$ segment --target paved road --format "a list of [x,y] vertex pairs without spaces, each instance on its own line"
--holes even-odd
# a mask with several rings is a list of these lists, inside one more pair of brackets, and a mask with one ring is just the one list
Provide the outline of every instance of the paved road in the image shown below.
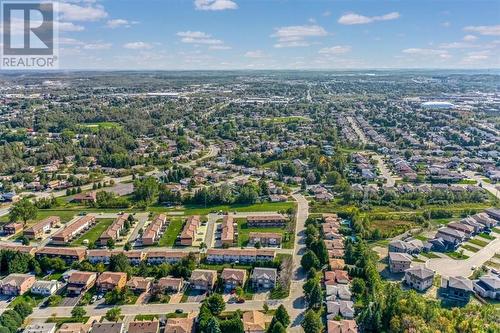
[[204,241],[208,248],[212,248],[214,245],[214,237],[215,227],[217,219],[221,218],[221,216],[217,214],[208,214],[207,229],[205,236],[205,240]]
[[377,165],[382,175],[386,180],[386,186],[389,187],[394,187],[395,183],[395,180],[390,171],[387,167],[385,163],[385,162],[381,156],[377,154],[372,154],[373,159],[377,162]]
[[347,116],[346,118],[349,122],[350,123],[353,130],[356,133],[363,144],[367,144],[369,142],[364,133],[359,127],[356,120],[351,116]]
[[473,270],[472,269],[473,266],[479,267],[494,256],[498,252],[500,251],[500,238],[497,238],[467,259],[463,260],[456,260],[449,258],[430,259],[426,261],[425,266],[435,271],[442,276],[463,276],[467,277],[472,274]]
[[480,186],[481,185],[484,189],[488,191],[492,194],[497,198],[500,199],[500,192],[496,187],[494,184],[490,184],[484,181],[482,177],[471,171],[467,171],[463,173],[466,177],[476,180]]
[[131,242],[137,238],[138,234],[140,229],[145,227],[144,226],[145,224],[148,219],[148,213],[137,213],[135,216],[135,217],[138,221],[134,229],[130,235],[127,241],[130,242]]
[[291,326],[286,332],[303,332],[301,325],[306,307],[303,290],[303,285],[306,279],[306,274],[302,269],[300,262],[303,254],[306,248],[305,243],[305,237],[304,233],[305,227],[305,223],[309,214],[309,207],[308,202],[304,196],[300,194],[293,194],[292,196],[298,202],[296,218],[296,231],[293,255],[293,275],[290,290],[289,298],[286,299],[284,303],[291,319]]

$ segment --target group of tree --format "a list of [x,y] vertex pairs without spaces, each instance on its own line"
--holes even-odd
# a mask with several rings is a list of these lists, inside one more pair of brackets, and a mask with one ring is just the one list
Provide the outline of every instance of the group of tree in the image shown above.
[[32,308],[30,304],[23,300],[21,300],[11,309],[7,310],[0,315],[0,333],[13,333],[17,332],[22,325],[24,321],[32,312]]
[[230,318],[223,319],[217,318],[225,308],[225,303],[221,294],[214,293],[203,301],[198,316],[198,331],[202,333],[245,333],[240,311],[236,311]]

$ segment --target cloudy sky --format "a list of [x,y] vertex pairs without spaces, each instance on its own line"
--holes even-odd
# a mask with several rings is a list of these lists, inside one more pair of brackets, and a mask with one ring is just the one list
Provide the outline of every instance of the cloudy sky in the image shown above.
[[327,69],[362,68],[500,68],[500,1],[457,1],[453,0],[385,1],[271,0],[72,0],[60,3],[58,20],[61,67],[71,69]]

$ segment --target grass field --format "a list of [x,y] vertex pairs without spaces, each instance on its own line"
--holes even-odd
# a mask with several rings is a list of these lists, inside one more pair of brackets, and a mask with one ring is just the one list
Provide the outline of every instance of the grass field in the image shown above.
[[399,234],[404,232],[410,229],[415,225],[412,221],[398,220],[375,220],[370,222],[370,229],[372,230],[379,229],[384,235],[388,233],[390,235],[395,233]]
[[45,297],[40,295],[31,294],[31,292],[28,292],[23,295],[18,296],[10,303],[8,307],[12,308],[16,305],[22,301],[25,301],[33,307],[37,307]]
[[73,246],[79,246],[83,245],[83,242],[86,238],[90,243],[94,242],[95,243],[101,235],[114,220],[115,219],[99,219],[96,221],[98,221],[96,225],[90,229],[81,236],[75,240],[71,242],[72,247]]
[[[61,220],[61,222],[65,223],[71,220],[78,212],[74,211],[62,210],[52,209],[48,209],[50,210],[38,210],[36,220],[30,221],[28,221],[28,225],[32,225],[47,217],[52,216],[59,216]],[[6,216],[4,216],[0,217],[0,222],[8,222],[9,218],[7,214]]]
[[159,246],[173,246],[177,237],[180,233],[182,229],[184,223],[183,219],[178,218],[176,219],[171,219],[170,223],[167,228],[165,232],[160,239],[158,243]]
[[247,246],[249,241],[249,232],[258,232],[277,233],[281,234],[283,238],[282,243],[282,248],[289,249],[287,248],[292,248],[294,241],[294,233],[287,233],[284,228],[278,228],[280,227],[272,228],[249,228],[247,225],[246,219],[237,219],[236,221],[238,224],[238,246]]
[[173,210],[166,207],[160,206],[153,206],[149,208],[150,211],[155,212],[183,212],[184,215],[206,215],[212,212],[219,212],[217,211],[230,212],[234,211],[241,212],[262,212],[268,211],[272,212],[277,211],[284,210],[295,207],[295,202],[278,202],[274,203],[268,202],[263,203],[248,205],[235,204],[231,205],[222,205],[206,207],[198,205],[185,205],[184,209],[180,209]]

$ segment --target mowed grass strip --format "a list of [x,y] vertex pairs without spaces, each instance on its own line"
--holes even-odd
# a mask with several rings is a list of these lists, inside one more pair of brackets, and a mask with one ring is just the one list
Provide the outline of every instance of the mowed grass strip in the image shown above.
[[79,246],[83,245],[83,241],[86,239],[91,243],[95,243],[101,235],[107,228],[107,227],[113,223],[114,219],[98,219],[96,225],[94,226],[77,239],[71,242],[72,247],[73,246]]
[[468,244],[463,244],[462,247],[463,248],[469,251],[474,252],[474,253],[479,251],[479,249]]
[[181,232],[184,222],[184,220],[179,218],[175,218],[177,219],[171,219],[170,223],[167,228],[165,232],[160,239],[158,243],[159,246],[174,246],[177,237]]
[[495,238],[496,237],[489,235],[491,234],[484,233],[480,233],[478,236],[485,239],[490,240],[494,240]]
[[470,239],[468,242],[472,244],[477,245],[477,246],[482,247],[486,246],[489,242],[475,238],[476,239]]
[[[49,210],[38,210],[37,212],[37,216],[35,220],[28,221],[27,225],[33,225],[42,220],[50,216],[59,216],[61,220],[62,223],[66,223],[72,219],[73,219],[75,215],[79,212],[64,210],[51,209]],[[0,217],[0,222],[7,222],[9,221],[9,217],[10,216],[7,215]]]
[[[286,233],[285,228],[274,227],[272,228],[250,228],[248,227],[246,219],[235,219],[238,224],[238,246],[247,246],[249,241],[249,232],[274,233],[278,233],[282,235],[282,248],[291,248],[292,244],[293,244],[294,240],[293,234],[287,234],[288,239],[285,240]],[[292,221],[288,223],[293,223]]]

